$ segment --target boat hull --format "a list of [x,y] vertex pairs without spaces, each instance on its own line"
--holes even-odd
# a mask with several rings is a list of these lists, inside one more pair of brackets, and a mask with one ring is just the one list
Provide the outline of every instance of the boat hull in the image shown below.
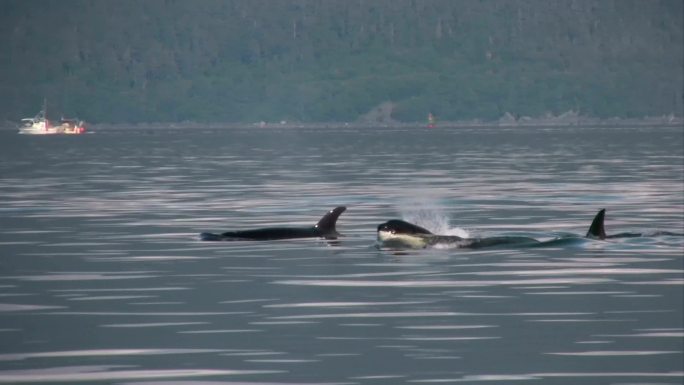
[[65,124],[59,126],[51,127],[44,124],[32,124],[34,125],[21,127],[19,130],[19,134],[30,135],[53,135],[57,134],[74,135],[81,134],[85,133],[85,127],[76,125],[76,126]]
[[72,118],[68,119],[63,117],[59,125],[52,125],[48,119],[46,114],[47,108],[47,102],[44,101],[42,110],[33,118],[25,118],[21,120],[22,125],[19,130],[19,134],[36,135],[42,135],[65,134],[72,135],[85,133],[85,124],[83,121],[76,118]]

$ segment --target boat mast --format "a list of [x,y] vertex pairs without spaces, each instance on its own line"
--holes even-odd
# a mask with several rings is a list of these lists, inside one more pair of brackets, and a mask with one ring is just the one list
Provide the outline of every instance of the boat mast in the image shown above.
[[45,123],[45,129],[47,130],[49,127],[49,121],[47,117],[47,100],[48,99],[44,98],[43,106],[41,111],[43,116],[42,116]]

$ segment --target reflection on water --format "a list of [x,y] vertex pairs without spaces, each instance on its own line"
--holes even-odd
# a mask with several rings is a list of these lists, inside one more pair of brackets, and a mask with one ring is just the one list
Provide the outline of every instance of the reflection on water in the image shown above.
[[[0,289],[0,383],[88,383],[96,380],[114,384],[333,384],[482,383],[599,384],[630,383],[681,384],[684,379],[683,272],[684,237],[657,233],[663,231],[681,232],[684,225],[684,138],[680,128],[601,129],[576,127],[560,129],[465,129],[443,130],[402,129],[294,130],[112,130],[79,137],[35,138],[0,131]],[[543,240],[583,235],[599,208],[607,208],[606,232],[645,232],[653,236],[603,241],[584,240],[535,248],[383,250],[376,248],[375,226],[393,217],[408,220],[442,234],[479,237],[498,235],[525,236]],[[199,242],[198,233],[259,227],[313,225],[323,212],[341,204],[349,207],[338,221],[339,240],[302,239],[267,242]]]

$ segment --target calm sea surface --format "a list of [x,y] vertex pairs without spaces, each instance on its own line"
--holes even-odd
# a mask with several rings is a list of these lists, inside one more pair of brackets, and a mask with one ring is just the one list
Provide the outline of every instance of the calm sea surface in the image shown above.
[[[0,131],[0,383],[213,384],[391,384],[434,383],[536,384],[682,384],[684,380],[684,236],[655,234],[659,231],[684,232],[684,141],[682,128],[578,128],[520,129],[233,129],[104,130],[82,136],[21,136],[12,131]],[[439,232],[474,236],[523,235],[545,240],[568,235],[584,236],[596,211],[607,208],[606,232],[644,232],[653,236],[605,241],[586,240],[545,248],[386,250],[376,247],[376,225],[389,219],[404,218]],[[282,225],[311,226],[328,210],[341,204],[348,207],[336,226],[346,236],[335,242],[313,239],[260,242],[200,242],[197,233]]]

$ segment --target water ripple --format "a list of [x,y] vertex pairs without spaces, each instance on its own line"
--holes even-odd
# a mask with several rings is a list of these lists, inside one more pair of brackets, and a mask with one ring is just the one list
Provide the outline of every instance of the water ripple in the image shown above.
[[[684,223],[684,132],[680,128],[654,127],[474,128],[425,130],[421,128],[213,129],[199,127],[191,130],[104,129],[75,141],[57,137],[37,138],[0,130],[0,287],[1,383],[104,382],[131,385],[346,384],[365,385],[411,383],[545,383],[551,384],[682,383],[684,272],[682,264],[683,237],[661,232],[681,233]],[[573,238],[546,248],[379,250],[376,246],[376,225],[392,218],[408,219],[440,233],[467,236],[521,235],[538,239]],[[277,226],[312,226],[325,211],[340,204],[349,207],[336,227],[343,236],[336,240],[302,239],[268,242],[199,242],[198,233]],[[602,241],[582,239],[595,212],[605,207],[607,233],[636,232],[645,236]]]
[[73,366],[41,369],[21,370],[8,370],[0,371],[0,383],[29,383],[44,382],[48,383],[55,382],[115,381],[134,379],[183,378],[218,376],[246,375],[279,373],[279,371],[265,370],[237,370],[215,369],[161,369],[157,370],[147,369],[124,369],[125,366],[94,366]]

